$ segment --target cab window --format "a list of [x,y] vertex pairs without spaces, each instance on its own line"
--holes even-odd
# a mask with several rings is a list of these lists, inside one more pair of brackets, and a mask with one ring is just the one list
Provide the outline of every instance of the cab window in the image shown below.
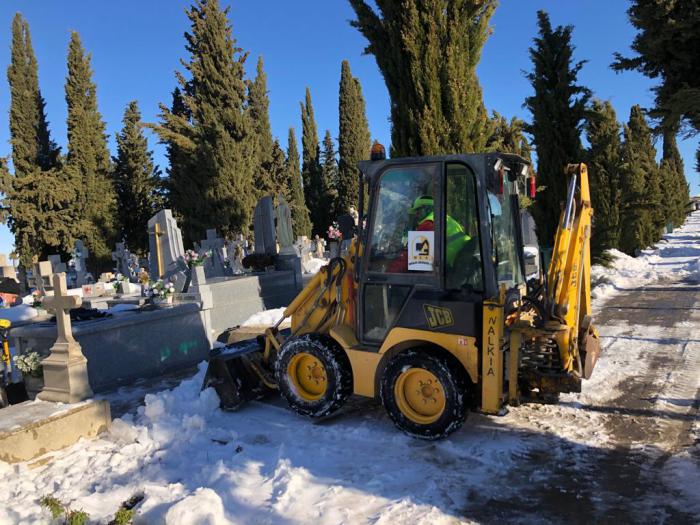
[[434,273],[432,261],[435,255],[434,218],[435,179],[438,172],[438,164],[422,164],[414,166],[405,166],[389,169],[382,175],[377,196],[375,219],[371,229],[369,264],[368,269],[372,272],[395,273]]
[[446,172],[446,216],[444,237],[445,255],[445,285],[447,289],[471,288],[479,291],[483,290],[482,262],[479,241],[479,236],[475,178],[471,170],[462,164],[448,164]]
[[488,196],[488,203],[493,240],[493,259],[497,266],[497,279],[499,284],[505,284],[508,288],[512,288],[524,282],[523,274],[517,244],[515,215],[518,211],[513,204],[513,200],[511,197],[514,193],[513,183],[505,181],[503,190],[500,194],[489,191]]

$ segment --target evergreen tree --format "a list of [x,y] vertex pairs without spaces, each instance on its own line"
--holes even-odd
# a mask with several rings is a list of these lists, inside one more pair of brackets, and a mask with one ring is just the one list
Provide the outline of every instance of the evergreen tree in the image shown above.
[[4,196],[3,215],[15,239],[15,250],[23,267],[29,267],[33,256],[44,258],[52,252],[68,253],[72,239],[71,224],[62,222],[70,219],[64,208],[69,203],[72,192],[61,182],[59,149],[50,137],[45,111],[45,103],[40,91],[38,80],[38,67],[31,42],[28,24],[19,13],[13,18],[11,62],[7,71],[11,97],[9,122],[14,175],[10,175],[5,164],[0,169],[3,173],[2,190]]
[[635,70],[650,78],[660,80],[660,84],[654,89],[656,96],[656,106],[651,115],[662,118],[662,127],[666,130],[676,130],[680,121],[688,123],[696,133],[700,130],[700,53],[700,11],[697,1],[679,0],[633,0],[628,12],[631,23],[639,30],[631,46],[637,56],[626,58],[616,52],[613,67],[616,71]]
[[635,255],[637,251],[647,247],[659,239],[661,230],[660,212],[661,198],[659,172],[655,159],[656,152],[652,142],[651,133],[641,108],[637,105],[632,107],[628,124],[624,128],[624,141],[622,149],[622,159],[620,173],[620,182],[622,207],[620,249],[631,255]]
[[190,55],[189,61],[183,63],[191,77],[188,81],[180,74],[178,78],[185,108],[184,116],[176,114],[161,104],[161,125],[153,126],[164,142],[176,144],[180,152],[187,152],[190,184],[178,186],[188,195],[173,196],[173,202],[193,201],[192,205],[182,204],[179,211],[183,218],[183,228],[189,241],[200,239],[206,229],[215,227],[226,236],[247,231],[251,223],[256,193],[253,174],[258,160],[256,131],[247,102],[248,96],[243,64],[248,56],[237,46],[227,17],[229,9],[221,9],[218,0],[197,0],[186,12],[191,25],[191,31],[186,34],[186,49]]
[[59,149],[50,137],[45,111],[45,102],[41,94],[38,81],[38,67],[32,45],[28,24],[18,12],[12,22],[12,44],[11,61],[7,73],[10,86],[11,103],[10,110],[10,128],[14,174],[19,177],[31,173],[37,168],[47,170],[58,166]]
[[366,52],[374,55],[385,80],[391,100],[392,156],[405,156],[473,152],[483,150],[490,133],[490,123],[482,98],[482,91],[475,72],[483,46],[490,33],[489,20],[496,6],[496,0],[406,0],[399,2],[377,0],[378,13],[365,0],[349,0],[358,18],[351,24],[360,30],[369,42]]
[[518,118],[514,117],[509,121],[497,112],[493,110],[492,123],[492,133],[486,145],[486,150],[496,151],[516,154],[528,160],[531,160],[531,147],[524,133],[525,122]]
[[269,114],[269,98],[267,88],[267,77],[264,71],[262,57],[259,57],[257,64],[256,75],[255,79],[250,83],[248,93],[248,102],[250,110],[250,114],[255,130],[257,138],[257,145],[256,150],[258,158],[254,173],[255,187],[262,191],[258,195],[263,196],[272,175],[270,171],[273,152],[273,142]]
[[289,182],[289,204],[293,222],[293,229],[295,237],[311,234],[311,226],[308,209],[304,199],[304,193],[302,187],[301,171],[299,163],[299,156],[296,137],[293,128],[290,128],[288,138],[287,161],[287,179]]
[[[172,93],[172,102],[170,110],[166,113],[162,111],[161,115],[167,123],[161,128],[156,128],[161,137],[161,143],[166,144],[166,155],[168,159],[167,178],[164,182],[166,193],[166,204],[171,207],[183,231],[186,241],[190,243],[198,239],[190,237],[190,233],[186,226],[186,218],[196,216],[200,210],[202,204],[200,200],[192,198],[196,181],[193,163],[194,159],[194,144],[191,136],[189,136],[191,117],[180,89],[176,87]],[[172,129],[179,132],[168,132]]]
[[302,132],[302,179],[304,186],[305,201],[310,211],[310,218],[312,225],[312,234],[323,234],[324,226],[328,221],[328,208],[326,202],[327,189],[324,184],[320,160],[320,150],[317,127],[315,120],[309,87],[306,87],[305,102],[300,104],[301,108]]
[[[339,181],[338,180],[338,169],[337,154],[330,130],[326,130],[323,142],[323,149],[321,155],[321,166],[323,182],[324,186],[327,190],[326,197],[327,207],[330,212],[327,218],[327,223],[322,226],[327,228],[333,220],[333,210],[335,210],[337,205]],[[325,231],[321,235],[325,234]]]
[[131,251],[143,256],[148,252],[148,238],[146,226],[149,220],[163,205],[160,193],[160,170],[153,165],[152,155],[141,127],[141,113],[135,100],[128,104],[123,117],[123,128],[116,138],[117,144],[117,155],[114,159],[114,174],[118,203],[118,214],[121,235]]
[[543,245],[552,245],[561,210],[560,203],[565,200],[567,188],[563,171],[568,163],[580,162],[583,154],[580,133],[590,95],[589,90],[576,84],[578,74],[585,62],[572,63],[574,47],[571,42],[573,26],[558,27],[553,30],[547,13],[538,11],[539,36],[534,39],[535,44],[530,50],[530,56],[533,63],[533,71],[527,75],[534,89],[534,95],[526,98],[525,105],[532,115],[532,122],[526,126],[526,130],[532,137],[538,160],[538,183],[546,188],[531,208],[536,224],[539,242]]
[[266,193],[272,195],[284,194],[287,199],[291,198],[290,194],[291,182],[287,167],[287,161],[285,153],[281,147],[278,139],[275,139],[272,145],[272,154],[269,162],[265,167],[265,172],[269,174],[269,188]]
[[620,241],[620,219],[621,195],[619,175],[621,160],[620,126],[615,111],[610,102],[594,100],[585,125],[586,134],[590,147],[585,157],[588,167],[592,206],[594,210],[591,246],[592,257],[595,262],[604,260],[604,251],[613,248],[618,248]]
[[690,199],[689,192],[689,187],[685,178],[683,161],[677,146],[675,130],[664,130],[663,137],[663,153],[660,168],[662,183],[662,209],[665,213],[666,222],[678,227],[684,223]]
[[70,40],[68,56],[68,74],[65,87],[68,112],[67,126],[68,133],[67,175],[75,188],[76,200],[74,204],[75,214],[80,220],[76,235],[84,240],[93,258],[94,269],[98,271],[111,265],[111,255],[113,244],[116,238],[115,218],[116,214],[116,195],[112,177],[105,125],[97,108],[96,87],[92,80],[91,59],[90,55],[86,55],[78,34],[73,32]]
[[348,212],[350,206],[358,207],[359,172],[358,161],[368,159],[371,146],[370,136],[365,109],[365,103],[359,80],[353,77],[348,62],[343,60],[341,68],[341,75],[339,91],[339,132],[338,143],[339,161],[337,189],[338,193],[336,204],[335,214],[340,215]]

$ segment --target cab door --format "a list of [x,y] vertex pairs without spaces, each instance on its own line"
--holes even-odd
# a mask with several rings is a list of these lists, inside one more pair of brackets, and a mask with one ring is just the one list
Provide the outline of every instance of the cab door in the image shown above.
[[440,191],[443,168],[443,162],[426,162],[401,165],[389,165],[376,179],[367,227],[367,248],[364,252],[360,284],[359,338],[365,346],[379,347],[389,331],[396,323],[411,296],[418,289],[439,289],[442,280],[441,261],[443,238],[442,231],[443,197]]

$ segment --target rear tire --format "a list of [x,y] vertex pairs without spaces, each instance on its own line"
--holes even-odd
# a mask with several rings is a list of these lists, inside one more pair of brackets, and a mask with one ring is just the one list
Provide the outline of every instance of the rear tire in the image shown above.
[[399,354],[391,360],[384,371],[380,384],[380,397],[389,416],[398,428],[411,436],[429,440],[441,439],[460,428],[467,417],[468,388],[465,374],[457,361],[424,349],[415,349]]
[[335,412],[343,406],[353,389],[351,365],[343,350],[330,337],[319,334],[306,334],[291,339],[282,346],[275,363],[275,373],[281,396],[285,399],[292,410],[301,415],[313,418],[325,417]]

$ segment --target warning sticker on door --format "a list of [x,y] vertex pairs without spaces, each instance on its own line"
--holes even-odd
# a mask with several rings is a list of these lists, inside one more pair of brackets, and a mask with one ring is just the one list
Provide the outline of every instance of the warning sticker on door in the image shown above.
[[408,231],[408,271],[421,271],[425,272],[433,270],[434,250],[434,231]]

